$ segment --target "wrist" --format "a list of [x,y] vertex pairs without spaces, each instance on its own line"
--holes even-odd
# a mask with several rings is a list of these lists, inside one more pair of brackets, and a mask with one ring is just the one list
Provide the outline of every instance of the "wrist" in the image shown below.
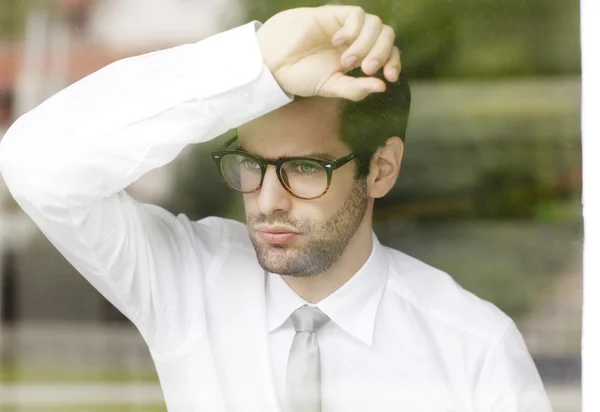
[[267,68],[270,72],[273,77],[280,87],[284,92],[288,93],[288,91],[284,89],[278,77],[277,72],[281,65],[274,56],[274,51],[276,46],[269,38],[269,34],[264,31],[262,27],[257,30],[256,35],[259,47],[260,52],[264,63]]
[[269,49],[271,48],[269,44],[268,37],[264,32],[261,27],[257,30],[256,35],[260,52],[264,63],[273,74],[274,68],[272,63],[272,59],[269,53]]

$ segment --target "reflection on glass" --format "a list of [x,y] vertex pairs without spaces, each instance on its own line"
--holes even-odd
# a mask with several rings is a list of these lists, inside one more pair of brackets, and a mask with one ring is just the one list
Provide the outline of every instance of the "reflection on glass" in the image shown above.
[[[502,4],[462,0],[356,1],[397,29],[405,73],[410,76],[413,99],[401,172],[397,183],[388,196],[376,202],[374,228],[381,242],[448,272],[461,286],[498,306],[515,320],[537,365],[557,412],[579,411],[581,300],[581,149],[579,123],[580,81],[577,2],[504,0]],[[64,405],[90,403],[90,410],[160,410],[162,401],[152,360],[138,332],[63,259],[14,202],[0,178],[0,299],[2,318],[0,334],[0,385],[41,382],[52,386]],[[123,2],[69,1],[44,2],[5,0],[0,3],[0,138],[16,118],[62,88],[117,59],[198,40],[255,18],[262,21],[281,9],[303,5],[302,1],[263,0],[244,5],[228,2],[174,2],[162,6]],[[221,147],[224,140],[189,148],[174,164],[143,177],[127,189],[136,198],[197,219],[214,215],[243,220],[244,214],[238,197],[221,184],[219,172],[206,158]],[[319,163],[291,162],[281,169],[282,184],[300,197],[313,197],[325,190],[328,177]],[[252,158],[230,154],[222,159],[221,172],[229,185],[246,193],[259,187],[263,173]],[[123,405],[105,406],[102,393],[70,388],[72,382],[116,382]],[[43,390],[23,399],[5,390],[0,410],[25,410]],[[134,384],[148,382],[139,399]]]

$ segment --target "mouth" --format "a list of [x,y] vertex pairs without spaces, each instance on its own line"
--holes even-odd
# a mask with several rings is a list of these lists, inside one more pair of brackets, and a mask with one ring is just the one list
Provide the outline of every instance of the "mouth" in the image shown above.
[[266,243],[273,244],[284,244],[292,242],[296,238],[301,234],[293,229],[288,227],[282,226],[258,226],[254,229],[258,232],[260,238]]

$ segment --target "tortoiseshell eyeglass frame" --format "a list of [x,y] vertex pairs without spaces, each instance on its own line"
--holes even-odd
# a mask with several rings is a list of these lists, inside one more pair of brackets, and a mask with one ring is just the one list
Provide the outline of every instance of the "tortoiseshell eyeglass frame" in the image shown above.
[[[351,153],[345,156],[333,160],[308,157],[288,157],[277,160],[269,160],[248,152],[240,150],[228,150],[227,148],[237,140],[238,136],[236,135],[225,143],[222,149],[211,152],[211,157],[215,162],[225,184],[233,190],[246,194],[258,192],[262,187],[267,165],[272,165],[276,167],[276,173],[281,184],[288,193],[297,198],[305,200],[312,200],[319,199],[327,193],[330,187],[333,171],[339,168],[357,157],[367,150],[363,149]],[[327,184],[325,189],[320,195],[311,197],[303,197],[296,194],[287,186],[281,172],[283,166],[287,161],[309,161],[314,162],[322,166],[326,173],[327,177]],[[243,191],[231,185],[225,177],[222,167],[222,160],[224,156],[231,154],[237,154],[246,156],[257,162],[261,170],[261,177],[260,182],[256,189],[249,191]]]

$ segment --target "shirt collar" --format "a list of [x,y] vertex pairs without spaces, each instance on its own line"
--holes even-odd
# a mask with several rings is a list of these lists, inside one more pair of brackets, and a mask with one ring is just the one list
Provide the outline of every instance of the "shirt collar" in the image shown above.
[[373,232],[373,246],[370,256],[358,272],[336,291],[321,301],[314,305],[307,302],[288,286],[280,275],[267,273],[266,286],[266,296],[268,331],[271,332],[282,326],[289,317],[295,310],[304,305],[315,306],[322,310],[336,325],[368,346],[372,345],[373,335],[377,310],[388,276],[388,267],[384,250]]

